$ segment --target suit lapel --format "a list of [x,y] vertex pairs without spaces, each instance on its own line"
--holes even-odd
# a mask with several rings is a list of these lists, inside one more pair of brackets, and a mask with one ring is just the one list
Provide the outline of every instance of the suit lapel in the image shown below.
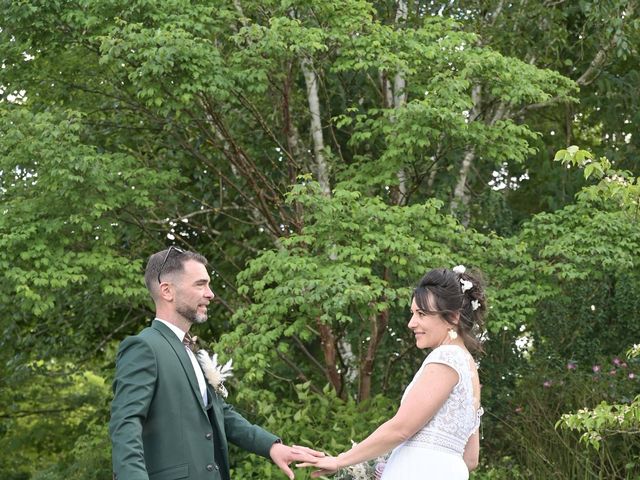
[[[191,361],[184,345],[178,338],[174,332],[161,322],[154,320],[152,324],[152,327],[160,332],[174,352],[177,356],[187,377],[192,390],[200,407],[206,416],[206,413],[195,373]],[[209,390],[206,394],[210,395]]]

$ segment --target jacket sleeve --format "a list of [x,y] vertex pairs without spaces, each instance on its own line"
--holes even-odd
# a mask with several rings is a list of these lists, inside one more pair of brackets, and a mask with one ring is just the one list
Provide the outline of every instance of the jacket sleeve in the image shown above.
[[232,443],[245,450],[262,456],[266,458],[270,458],[270,450],[272,446],[279,438],[271,433],[258,426],[251,423],[240,414],[230,405],[223,401],[224,422],[227,440]]
[[109,429],[112,445],[112,458],[114,478],[130,480],[148,480],[148,475],[145,463],[142,436],[142,426],[147,416],[155,388],[157,376],[157,365],[154,353],[148,344],[138,337],[129,337],[121,343],[116,359],[116,371],[113,386],[114,397],[112,402]]

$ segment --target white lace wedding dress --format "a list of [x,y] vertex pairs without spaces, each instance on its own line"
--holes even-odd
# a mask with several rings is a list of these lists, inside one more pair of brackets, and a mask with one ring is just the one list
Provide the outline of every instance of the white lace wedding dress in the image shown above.
[[459,380],[452,392],[440,409],[414,436],[393,450],[384,469],[381,480],[468,480],[469,473],[461,455],[469,438],[478,428],[483,411],[474,398],[473,379],[473,358],[463,348],[453,345],[443,345],[433,350],[427,357],[409,385],[405,389],[403,400],[425,368],[430,363],[441,363],[451,367],[459,374]]

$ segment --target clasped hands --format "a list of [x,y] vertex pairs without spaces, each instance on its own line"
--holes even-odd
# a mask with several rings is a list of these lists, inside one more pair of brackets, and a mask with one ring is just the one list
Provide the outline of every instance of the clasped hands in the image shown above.
[[317,451],[307,447],[295,445],[289,446],[277,443],[271,447],[270,454],[271,458],[278,467],[286,474],[289,479],[294,480],[294,474],[288,465],[293,462],[302,462],[295,465],[298,467],[313,467],[317,469],[310,475],[315,478],[324,475],[329,475],[335,473],[340,467],[338,463],[338,457],[327,456],[325,453]]

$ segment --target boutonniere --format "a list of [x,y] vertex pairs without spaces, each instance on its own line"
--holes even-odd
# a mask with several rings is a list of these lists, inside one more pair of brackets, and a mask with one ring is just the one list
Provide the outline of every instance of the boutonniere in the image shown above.
[[199,363],[202,368],[205,377],[216,393],[224,398],[228,397],[228,391],[224,385],[224,381],[233,375],[232,358],[224,365],[218,364],[217,358],[217,354],[214,354],[210,357],[207,351],[202,349],[197,352],[196,356]]

